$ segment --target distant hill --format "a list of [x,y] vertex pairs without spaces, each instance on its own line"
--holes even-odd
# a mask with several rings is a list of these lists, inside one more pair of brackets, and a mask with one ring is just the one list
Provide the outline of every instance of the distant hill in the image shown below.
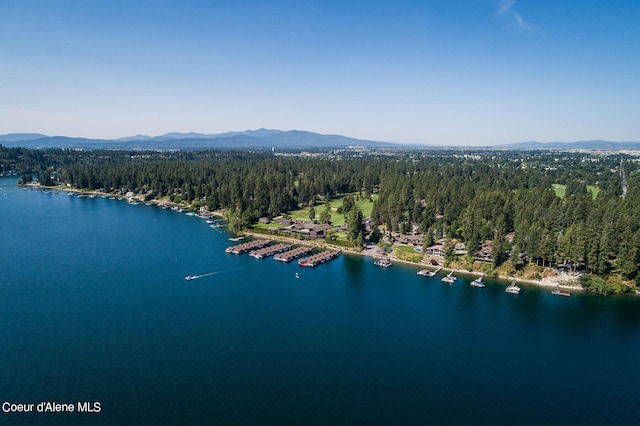
[[[372,148],[399,148],[432,149],[443,148],[442,146],[412,145],[357,139],[339,135],[321,134],[298,130],[284,131],[280,130],[258,129],[212,134],[171,132],[160,136],[137,135],[111,140],[102,139],[74,138],[63,136],[49,136],[33,133],[0,135],[0,144],[38,149],[47,148],[112,149],[157,150],[236,149],[268,149],[272,148],[287,149],[343,148],[350,146],[360,146]],[[577,149],[598,150],[640,150],[640,142],[615,142],[599,140],[563,142],[544,142],[532,141],[484,147],[470,146],[449,146],[448,149],[499,149],[520,150],[543,149],[573,150]]]
[[399,144],[358,139],[337,135],[328,135],[296,130],[288,131],[259,129],[217,134],[183,133],[174,132],[154,137],[140,135],[111,140],[79,138],[73,138],[62,136],[49,137],[44,135],[26,134],[25,138],[18,134],[0,136],[0,141],[7,146],[16,146],[39,149],[44,148],[118,149],[137,149],[160,150],[178,149],[183,150],[206,149],[268,149],[272,147],[292,149],[333,148],[352,146],[381,147],[399,147]]
[[33,140],[43,138],[47,138],[48,136],[42,134],[32,133],[15,133],[11,134],[0,135],[0,142],[13,142]]

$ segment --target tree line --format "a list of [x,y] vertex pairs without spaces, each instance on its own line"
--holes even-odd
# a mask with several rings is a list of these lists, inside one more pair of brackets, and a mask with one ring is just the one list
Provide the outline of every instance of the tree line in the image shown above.
[[[487,240],[493,240],[494,265],[508,261],[514,264],[535,263],[542,266],[563,264],[572,269],[583,268],[588,272],[602,276],[618,273],[624,280],[640,279],[637,272],[640,261],[640,184],[637,161],[631,156],[540,151],[513,151],[409,150],[361,152],[347,151],[319,151],[315,156],[277,155],[266,152],[177,151],[173,152],[46,150],[31,150],[0,146],[0,163],[36,176],[44,181],[58,179],[75,187],[110,192],[135,192],[149,198],[169,197],[175,201],[198,202],[214,210],[225,209],[238,228],[247,227],[261,216],[276,215],[306,206],[315,206],[327,218],[331,213],[319,202],[347,193],[356,193],[365,198],[377,193],[371,217],[372,226],[408,233],[417,226],[429,242],[439,238],[455,239],[463,242],[472,250]],[[361,224],[363,219],[355,212],[350,215],[349,222]],[[552,188],[553,184],[564,185],[564,195],[558,195]],[[351,230],[353,239],[362,238],[363,229]],[[599,189],[596,197],[587,186]]]

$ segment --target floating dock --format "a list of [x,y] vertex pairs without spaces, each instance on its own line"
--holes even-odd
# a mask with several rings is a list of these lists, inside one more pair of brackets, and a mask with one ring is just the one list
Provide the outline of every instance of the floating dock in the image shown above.
[[267,240],[255,240],[249,242],[229,247],[225,251],[226,253],[241,254],[245,253],[265,247],[271,243]]
[[505,292],[512,294],[519,294],[520,290],[521,290],[519,286],[516,285],[516,279],[514,279],[510,285],[505,289]]
[[280,243],[282,244],[270,245],[263,248],[251,251],[249,255],[258,259],[261,259],[272,256],[276,254],[284,252],[290,250],[293,246],[289,244],[284,244]]
[[486,274],[482,274],[480,277],[474,280],[470,283],[471,286],[480,288],[484,288],[485,286],[485,285],[482,281],[485,275]]
[[453,269],[448,275],[441,279],[441,281],[446,283],[453,284],[457,278],[457,277],[453,276],[454,272]]
[[559,285],[556,285],[556,289],[552,291],[552,294],[555,295],[561,296],[568,297],[571,295],[569,291],[564,290],[559,287]]
[[386,259],[379,259],[374,262],[374,265],[385,268],[392,266],[392,262]]
[[314,267],[316,266],[334,259],[338,256],[339,252],[336,252],[328,250],[316,254],[309,257],[305,258],[299,260],[298,264],[303,267]]
[[442,267],[439,267],[437,270],[433,271],[432,271],[425,269],[421,270],[416,274],[427,277],[432,277],[436,275],[441,269],[442,271]]
[[312,248],[303,246],[281,253],[274,255],[274,259],[279,261],[288,262],[308,254],[312,251]]

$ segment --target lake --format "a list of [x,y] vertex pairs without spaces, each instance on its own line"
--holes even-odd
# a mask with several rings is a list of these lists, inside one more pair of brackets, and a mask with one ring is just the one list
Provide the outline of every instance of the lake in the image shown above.
[[[204,220],[153,206],[17,188],[15,178],[0,178],[0,363],[1,403],[53,402],[74,405],[76,412],[0,413],[2,424],[594,424],[637,424],[640,420],[640,296],[601,296],[573,293],[569,298],[553,296],[548,289],[523,284],[520,295],[506,294],[506,283],[486,278],[486,288],[470,287],[471,276],[460,276],[453,286],[415,274],[420,268],[398,264],[386,269],[375,267],[371,258],[347,255],[313,269],[223,252],[232,243],[223,228],[211,229]],[[99,412],[77,412],[79,402],[99,403]],[[184,276],[212,274],[189,282]]]

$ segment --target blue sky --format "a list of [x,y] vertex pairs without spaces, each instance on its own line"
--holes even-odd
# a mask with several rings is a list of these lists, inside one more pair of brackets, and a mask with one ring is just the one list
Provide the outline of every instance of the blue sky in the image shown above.
[[376,140],[445,145],[481,145],[529,141],[563,141],[602,139],[619,141],[640,140],[640,1],[636,0],[539,0],[249,1],[175,1],[9,0],[0,2],[0,133],[33,132],[81,137],[112,138],[141,134],[157,135],[172,131],[213,133],[260,128],[304,130]]

